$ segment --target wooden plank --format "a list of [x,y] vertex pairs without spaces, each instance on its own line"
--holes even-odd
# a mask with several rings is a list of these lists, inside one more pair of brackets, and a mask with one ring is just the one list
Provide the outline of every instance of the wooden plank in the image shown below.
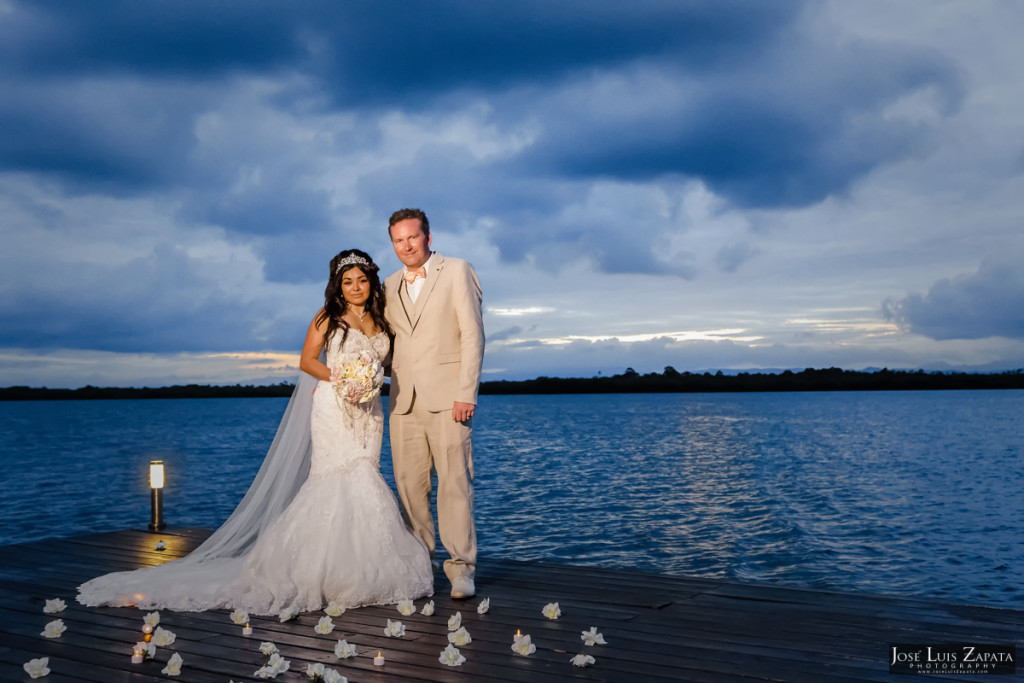
[[[140,530],[104,533],[0,548],[0,680],[28,680],[20,665],[32,658],[49,655],[53,672],[46,681],[164,681],[159,672],[173,650],[185,657],[185,680],[205,682],[250,677],[263,661],[257,650],[261,640],[272,640],[291,661],[294,681],[310,662],[322,662],[356,681],[497,681],[551,683],[564,680],[615,681],[890,681],[885,655],[890,642],[994,642],[1022,644],[1024,612],[883,596],[859,595],[605,569],[482,558],[477,581],[479,597],[458,602],[441,593],[434,597],[436,614],[400,616],[392,605],[350,610],[335,620],[336,631],[324,637],[312,631],[321,614],[306,614],[284,624],[273,618],[253,618],[254,637],[245,639],[224,609],[201,613],[162,612],[162,625],[178,634],[174,645],[161,649],[156,662],[130,665],[130,647],[140,636],[141,612],[128,608],[86,608],[73,602],[76,586],[97,574],[158,564],[186,554],[204,540],[208,531],[174,528],[154,535]],[[469,661],[455,670],[436,661],[447,640],[447,618],[459,610],[474,641],[461,649]],[[516,628],[530,634],[539,650],[525,659],[509,649]],[[61,638],[49,640],[38,635],[48,620],[62,617],[69,629]],[[359,646],[360,657],[338,661],[332,647],[342,637]],[[578,635],[593,625],[609,640],[606,646],[584,647]],[[43,601],[52,597],[63,597],[70,605],[61,615],[42,614]],[[382,631],[389,618],[406,624],[406,638],[388,639]],[[574,669],[568,659],[581,651],[595,656],[596,666]],[[560,603],[564,615],[554,622],[540,615],[544,603]],[[482,597],[491,597],[491,610],[483,616],[475,612]],[[383,650],[389,663],[383,668],[373,666],[372,655]],[[168,549],[156,551],[155,540],[164,539]],[[963,682],[980,677],[956,676]],[[439,574],[436,586],[447,585]]]

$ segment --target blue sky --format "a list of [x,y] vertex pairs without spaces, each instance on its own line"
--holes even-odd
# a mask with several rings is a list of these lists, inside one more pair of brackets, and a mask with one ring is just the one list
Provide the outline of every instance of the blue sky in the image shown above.
[[1024,4],[983,0],[880,2],[410,2],[0,2],[0,386],[160,385],[182,383],[261,383],[293,380],[305,328],[321,303],[329,258],[349,246],[369,250],[388,273],[400,267],[386,238],[387,217],[398,208],[417,206],[430,215],[436,250],[474,262],[483,286],[486,331],[485,379],[611,374],[623,371],[800,369],[810,367],[1004,370],[1024,367],[1024,51],[1018,39]]

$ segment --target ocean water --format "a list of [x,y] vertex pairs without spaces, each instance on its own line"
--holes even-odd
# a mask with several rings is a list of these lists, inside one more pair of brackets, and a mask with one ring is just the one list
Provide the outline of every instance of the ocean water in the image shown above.
[[[1024,585],[1024,391],[938,391],[481,397],[474,428],[477,523],[481,555],[610,567],[855,592],[880,593],[1020,608]],[[147,464],[152,457],[166,461],[165,516],[169,525],[215,527],[226,518],[244,493],[272,439],[287,399],[175,399],[74,402],[0,402],[0,460],[4,481],[0,507],[0,544],[143,526],[149,519]],[[393,484],[387,441],[381,464],[386,479]]]

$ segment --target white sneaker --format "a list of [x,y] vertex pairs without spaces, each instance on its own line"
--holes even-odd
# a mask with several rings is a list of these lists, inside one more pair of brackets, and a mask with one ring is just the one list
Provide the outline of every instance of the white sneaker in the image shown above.
[[463,599],[475,596],[475,587],[474,580],[469,577],[457,577],[451,580],[451,597],[455,599]]

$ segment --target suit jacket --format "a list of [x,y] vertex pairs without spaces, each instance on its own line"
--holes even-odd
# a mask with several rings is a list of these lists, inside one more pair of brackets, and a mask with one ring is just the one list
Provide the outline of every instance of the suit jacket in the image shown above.
[[414,392],[417,400],[429,411],[438,412],[451,409],[455,401],[476,404],[484,349],[484,335],[481,310],[482,298],[480,283],[472,266],[464,260],[444,257],[435,251],[426,281],[415,303],[411,301],[404,286],[403,268],[385,279],[386,308],[385,315],[395,334],[389,410],[402,414],[410,411]]

